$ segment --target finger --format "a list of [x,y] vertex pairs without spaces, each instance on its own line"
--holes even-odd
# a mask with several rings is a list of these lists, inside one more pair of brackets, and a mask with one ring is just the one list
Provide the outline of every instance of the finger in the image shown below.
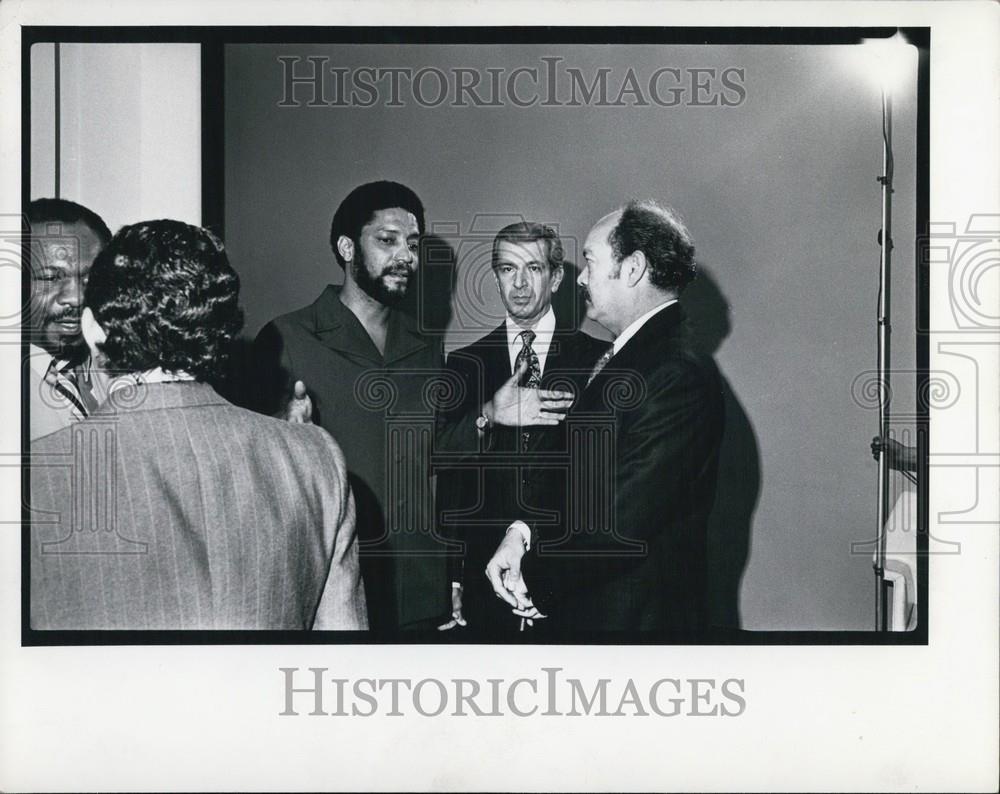
[[517,600],[507,590],[504,586],[502,578],[502,573],[499,561],[491,560],[486,569],[486,575],[490,582],[496,595],[512,606],[517,607],[518,605]]
[[539,397],[544,400],[567,400],[572,401],[575,397],[574,393],[558,390],[538,390]]
[[565,418],[565,414],[540,414],[536,418],[524,423],[524,426],[558,426]]
[[567,409],[571,407],[573,403],[573,400],[555,399],[543,399],[540,400],[541,409],[546,410]]
[[528,368],[528,359],[523,359],[508,380],[505,385],[516,386],[520,381],[522,379]]
[[457,625],[457,621],[453,619],[450,621],[437,627],[437,631],[445,631],[453,628]]
[[513,609],[512,612],[516,616],[524,618],[535,618],[541,616],[536,607],[530,606],[529,607]]

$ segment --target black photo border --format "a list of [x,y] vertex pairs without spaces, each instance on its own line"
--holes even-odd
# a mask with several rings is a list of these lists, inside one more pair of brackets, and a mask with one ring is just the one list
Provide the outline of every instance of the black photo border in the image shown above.
[[[931,29],[927,27],[439,27],[394,27],[104,26],[23,26],[21,58],[22,94],[22,207],[30,202],[31,106],[30,48],[39,43],[199,43],[201,50],[202,224],[221,235],[224,231],[225,200],[224,189],[224,88],[225,46],[229,44],[407,44],[528,44],[803,45],[859,44],[865,38],[886,38],[900,31],[918,49],[916,132],[915,256],[916,301],[917,435],[919,453],[917,535],[917,626],[912,632],[882,632],[872,631],[755,631],[740,629],[713,629],[695,634],[596,632],[547,641],[544,645],[813,645],[926,645],[928,641],[928,551],[929,491],[927,386],[929,359],[929,273],[926,253],[929,228],[930,78]],[[167,631],[34,630],[30,626],[30,467],[22,464],[21,646],[268,645],[358,644],[363,645],[440,645],[473,644],[440,631],[412,631],[381,635],[371,632],[187,630]],[[23,458],[29,449],[28,386],[21,371]],[[22,265],[22,305],[26,305],[30,289],[26,251]],[[27,338],[21,333],[22,362],[28,354]]]

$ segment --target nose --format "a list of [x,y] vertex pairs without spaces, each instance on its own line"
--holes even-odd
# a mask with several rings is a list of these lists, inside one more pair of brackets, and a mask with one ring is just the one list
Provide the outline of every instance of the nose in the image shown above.
[[525,272],[517,270],[514,275],[513,284],[515,288],[519,288],[527,284],[527,278]]
[[77,307],[81,306],[83,301],[84,283],[82,279],[78,276],[64,278],[58,297],[58,301],[65,306]]
[[404,243],[401,248],[396,258],[398,261],[410,264],[414,263],[416,260],[416,252],[411,249],[408,243]]

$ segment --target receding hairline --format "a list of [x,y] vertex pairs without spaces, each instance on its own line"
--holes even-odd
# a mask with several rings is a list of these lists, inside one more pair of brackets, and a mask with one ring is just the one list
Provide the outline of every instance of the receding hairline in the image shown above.
[[[614,229],[617,225],[623,213],[625,208],[621,207],[603,216],[592,226],[588,235],[588,239],[603,226],[607,224],[609,227],[604,237],[604,242],[609,242],[609,238]],[[586,254],[590,249],[585,240],[583,251]]]

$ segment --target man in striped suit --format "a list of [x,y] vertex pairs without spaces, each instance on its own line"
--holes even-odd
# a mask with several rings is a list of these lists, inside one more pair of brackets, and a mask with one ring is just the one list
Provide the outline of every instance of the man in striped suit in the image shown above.
[[207,231],[175,221],[160,220],[124,227],[93,262],[79,322],[92,356],[109,370],[124,373],[111,384],[108,399],[85,419],[33,442],[30,473],[31,531],[30,626],[37,629],[367,629],[367,617],[358,565],[354,506],[341,450],[325,430],[311,425],[294,425],[232,406],[209,386],[243,320],[238,303],[239,282],[219,241]]

